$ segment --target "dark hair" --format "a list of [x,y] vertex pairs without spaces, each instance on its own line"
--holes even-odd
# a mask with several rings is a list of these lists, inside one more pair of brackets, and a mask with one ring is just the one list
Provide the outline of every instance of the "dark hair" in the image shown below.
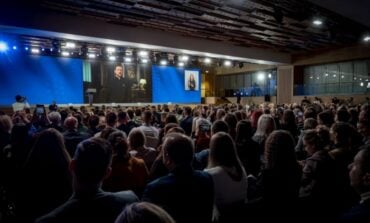
[[271,169],[279,171],[289,171],[293,168],[297,168],[297,163],[295,153],[295,143],[294,139],[291,134],[287,131],[283,130],[274,130],[269,136],[266,140],[265,145],[265,151],[266,169]]
[[237,123],[236,132],[236,136],[235,140],[237,143],[251,139],[253,135],[253,132],[251,122],[248,120],[242,120]]
[[89,118],[88,123],[90,127],[97,127],[99,125],[99,121],[100,121],[98,116],[96,115],[91,115]]
[[212,134],[214,134],[218,132],[224,132],[228,133],[229,132],[229,128],[227,123],[225,121],[221,120],[216,120],[213,124],[211,130]]
[[144,146],[146,141],[146,137],[143,131],[138,127],[136,127],[131,130],[129,134],[128,139],[130,147],[134,149]]
[[[209,157],[208,168],[217,166],[228,167],[226,171],[231,178],[236,181],[241,181],[243,174],[243,169],[236,150],[234,142],[229,134],[224,132],[218,132],[212,136],[210,143],[210,148]],[[236,174],[227,170],[235,168],[237,172]]]
[[76,161],[75,175],[80,182],[87,183],[98,183],[102,181],[107,169],[111,165],[112,153],[112,147],[110,143],[106,140],[101,138],[92,138],[81,142],[78,146],[74,156],[74,160]]
[[163,147],[163,151],[167,152],[168,155],[171,160],[177,165],[189,164],[190,165],[193,159],[194,151],[194,146],[192,140],[187,136],[183,134],[179,133],[171,133],[167,134],[164,140]]

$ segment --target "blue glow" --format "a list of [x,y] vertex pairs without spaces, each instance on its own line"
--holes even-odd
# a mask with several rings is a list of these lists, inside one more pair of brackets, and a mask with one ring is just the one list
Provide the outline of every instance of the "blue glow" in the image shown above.
[[17,50],[17,46],[13,46],[13,50]]
[[25,47],[25,50],[28,51],[30,49],[27,47]]
[[57,103],[66,104],[70,103],[77,104],[83,103],[82,60],[78,59],[49,57],[36,55],[28,56],[16,54],[0,54],[0,72],[1,76],[0,87],[1,90],[0,105],[10,106],[10,105],[15,102],[14,96],[18,94],[26,96],[30,104],[50,104],[54,99]]
[[[152,75],[153,103],[201,103],[201,97],[200,86],[198,86],[197,90],[185,90],[185,69],[168,66],[156,66],[152,65]],[[192,69],[190,70],[199,73],[198,83],[201,83],[201,77],[199,69]],[[188,68],[186,71],[190,71]]]
[[8,50],[8,46],[7,43],[3,42],[0,42],[0,52],[4,52]]

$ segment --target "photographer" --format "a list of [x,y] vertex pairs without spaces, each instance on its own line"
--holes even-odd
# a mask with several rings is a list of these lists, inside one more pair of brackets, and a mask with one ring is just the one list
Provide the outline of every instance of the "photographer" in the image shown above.
[[20,95],[16,95],[15,98],[16,102],[12,104],[13,110],[14,112],[21,111],[27,108],[30,108],[30,106],[27,101],[26,98],[26,97]]

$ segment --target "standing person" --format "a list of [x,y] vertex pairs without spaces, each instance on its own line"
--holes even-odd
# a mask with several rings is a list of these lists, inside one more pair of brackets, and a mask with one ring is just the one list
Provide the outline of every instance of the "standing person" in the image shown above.
[[195,79],[194,74],[190,74],[189,77],[187,85],[188,83],[188,89],[191,90],[195,90],[196,88],[196,83]]
[[122,65],[119,64],[115,66],[115,67],[113,76],[109,77],[108,84],[108,102],[130,102],[131,100],[131,81],[127,75],[126,77],[126,74]]
[[30,106],[28,102],[27,101],[26,97],[20,95],[16,95],[15,98],[16,102],[12,104],[13,110],[14,112],[21,111],[27,108],[30,108]]

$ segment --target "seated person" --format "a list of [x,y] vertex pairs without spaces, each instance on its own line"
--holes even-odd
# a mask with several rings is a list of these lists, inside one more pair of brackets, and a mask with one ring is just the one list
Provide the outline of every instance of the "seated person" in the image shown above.
[[81,142],[78,146],[74,157],[70,164],[70,169],[72,173],[73,181],[73,188],[74,194],[68,201],[48,214],[38,219],[36,222],[109,222],[114,222],[114,221],[126,205],[138,201],[137,196],[131,191],[122,191],[114,193],[106,192],[101,189],[102,182],[111,173],[112,151],[111,144],[106,140],[99,138],[93,138]]

